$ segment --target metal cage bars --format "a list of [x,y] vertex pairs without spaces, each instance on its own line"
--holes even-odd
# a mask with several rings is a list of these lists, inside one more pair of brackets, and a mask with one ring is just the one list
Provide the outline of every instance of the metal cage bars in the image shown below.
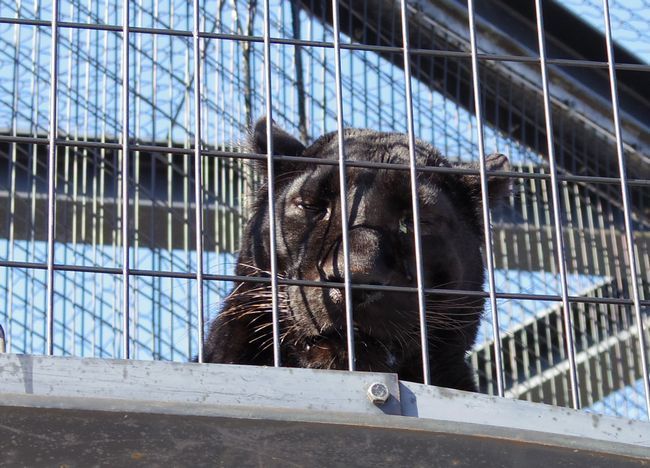
[[551,177],[551,187],[552,207],[555,231],[556,252],[558,256],[557,261],[560,277],[565,341],[569,361],[571,390],[573,406],[576,410],[580,408],[579,386],[576,362],[575,341],[570,307],[568,297],[568,291],[565,255],[560,200],[553,135],[549,85],[547,74],[546,51],[541,0],[535,0],[537,32],[543,93],[543,102],[547,144],[547,151]]
[[619,112],[619,107],[614,53],[608,0],[603,0],[603,8],[610,88],[611,88],[612,114],[616,139],[616,146],[622,198],[627,251],[629,258],[630,273],[632,278],[631,284],[634,313],[639,337],[638,345],[642,371],[646,411],[650,420],[650,381],[646,351],[646,343],[641,310],[639,290],[637,280],[638,271],[634,245],[629,196],[627,182],[627,177]]
[[[122,247],[122,337],[122,352],[125,359],[130,359],[130,293],[129,212],[129,79],[129,53],[130,13],[128,0],[124,0],[122,7],[122,93],[121,97],[122,115],[122,163],[121,167],[122,219],[121,223]],[[50,115],[48,171],[48,227],[47,272],[46,353],[52,356],[54,347],[54,319],[53,315],[54,287],[54,270],[55,196],[57,129],[58,27],[58,0],[53,0],[51,59]],[[197,270],[195,277],[197,282],[197,315],[199,343],[203,343],[204,327],[203,298],[203,248],[202,193],[201,131],[200,58],[200,47],[199,0],[194,0],[193,23],[193,36],[195,95],[195,198]],[[198,362],[203,362],[202,346],[198,346]]]
[[275,191],[275,186],[273,144],[273,136],[271,72],[270,14],[269,0],[264,0],[263,8],[264,12],[264,76],[266,123],[267,167],[267,184],[269,219],[269,240],[272,296],[272,317],[273,351],[274,366],[278,368],[281,364],[280,339],[280,323],[278,297],[278,273],[276,249]]
[[[110,150],[121,149],[121,143],[97,142],[57,138],[54,143],[58,147],[77,147],[81,149],[97,149]],[[598,184],[621,185],[621,177],[599,176],[586,176],[563,173],[557,173],[557,180],[563,182],[597,183]],[[245,160],[265,160],[269,157],[265,154],[216,150],[203,150],[202,157],[229,158]],[[141,144],[131,144],[130,147],[132,151],[186,155],[195,155],[194,150],[185,148],[147,145]],[[504,178],[530,180],[551,180],[550,174],[546,173],[503,171],[493,171],[490,175]],[[347,167],[379,168],[395,170],[410,171],[410,164],[405,164],[346,160]],[[480,169],[457,167],[424,167],[418,166],[415,171],[423,172],[471,175],[480,175]],[[49,138],[0,135],[0,142],[32,144],[37,145],[49,145]],[[298,161],[324,165],[338,165],[338,161],[298,156],[274,155],[274,161]],[[650,187],[650,179],[626,179],[626,186],[643,187]]]
[[[567,67],[600,68],[604,70],[608,70],[608,61],[602,61],[556,58],[547,57],[546,64]],[[264,43],[264,36],[250,36],[237,34],[200,31],[198,36],[204,39],[211,39],[242,42]],[[78,29],[115,32],[122,32],[122,26],[98,23],[82,23],[66,21],[57,21],[59,29]],[[334,49],[333,42],[319,41],[290,38],[272,37],[269,42],[273,45],[290,45],[317,48]],[[493,53],[477,53],[479,60],[529,63],[538,65],[539,59],[531,56]],[[133,34],[146,34],[192,38],[193,31],[176,30],[147,27],[133,26],[128,29]],[[340,43],[341,50],[395,53],[402,53],[402,47],[368,44]],[[411,48],[410,55],[423,55],[456,58],[466,58],[471,59],[471,52],[437,49]],[[1,17],[0,23],[30,26],[51,26],[52,21],[32,19]],[[650,65],[631,63],[615,63],[614,68],[621,71],[629,71],[650,72]]]
[[[640,300],[636,283],[637,270],[634,255],[634,244],[630,222],[630,210],[627,199],[627,187],[632,184],[647,185],[647,181],[627,181],[624,169],[623,146],[618,119],[618,114],[615,79],[615,70],[625,68],[620,64],[616,64],[612,55],[609,19],[606,0],[604,0],[604,10],[608,43],[608,62],[605,64],[608,68],[610,75],[610,83],[612,90],[612,98],[620,174],[620,178],[603,178],[583,176],[584,181],[603,182],[602,178],[608,183],[620,183],[623,197],[623,202],[626,206],[625,211],[628,252],[630,256],[630,264],[632,279],[633,298],[629,301],[616,301],[620,304],[633,305],[637,316],[637,323],[640,333],[640,343],[641,358],[643,362],[644,382],[646,397],[646,404],[650,407],[650,401],[648,397],[648,376],[647,363],[645,359],[645,352],[640,307],[648,302]],[[53,252],[54,234],[54,205],[55,169],[56,146],[63,143],[57,139],[56,114],[56,80],[57,74],[56,69],[58,61],[56,57],[57,35],[58,29],[62,27],[74,27],[69,25],[64,26],[59,24],[55,15],[50,23],[53,31],[52,50],[52,81],[51,85],[50,128],[48,142],[50,146],[48,174],[48,190],[50,201],[48,205],[48,259],[47,263],[48,279],[48,331],[50,338],[48,345],[48,353],[52,353],[52,332],[49,327],[52,326],[53,319],[52,315],[53,285],[54,270],[68,270],[54,264]],[[125,357],[129,357],[128,346],[128,309],[129,305],[128,298],[128,280],[129,274],[138,274],[128,268],[128,231],[123,230],[128,228],[128,199],[128,148],[135,149],[136,145],[129,146],[128,137],[128,35],[129,31],[128,16],[128,2],[125,2],[123,13],[127,19],[120,29],[123,33],[124,74],[126,78],[124,82],[122,99],[123,103],[124,120],[123,125],[124,130],[122,143],[123,155],[122,185],[123,189],[123,219],[122,223],[123,245],[125,255],[123,268],[121,272],[124,278],[123,292],[124,308],[124,333],[125,337],[124,346]],[[193,152],[195,155],[198,173],[195,173],[196,180],[197,214],[199,201],[202,197],[202,190],[200,186],[202,179],[200,175],[201,165],[200,122],[200,86],[198,68],[200,63],[198,51],[200,38],[211,36],[208,34],[200,33],[198,25],[198,9],[195,5],[194,29],[191,33],[194,40],[195,60],[195,88],[196,121],[197,129],[195,135],[195,147]],[[282,156],[274,156],[272,150],[272,140],[270,136],[271,124],[271,108],[272,110],[270,87],[270,43],[304,43],[309,46],[309,41],[290,41],[271,39],[268,27],[264,35],[265,53],[269,50],[269,54],[265,56],[265,67],[267,99],[267,140],[268,144],[267,155],[269,166],[269,181],[273,181],[272,170],[272,160],[282,160]],[[545,114],[549,152],[549,159],[553,165],[554,160],[552,140],[552,128],[548,103],[550,96],[546,74],[546,68],[548,64],[562,64],[561,61],[546,59],[543,44],[543,23],[539,0],[536,4],[537,8],[538,30],[540,45],[540,62],[542,70],[545,104]],[[568,347],[573,344],[573,338],[570,334],[572,330],[572,326],[568,312],[569,302],[580,302],[580,298],[573,298],[567,295],[565,261],[562,245],[562,237],[561,232],[556,232],[556,241],[559,245],[558,251],[560,263],[560,272],[562,277],[562,293],[560,297],[553,296],[553,301],[558,299],[562,302],[566,320],[570,321],[565,326],[565,333],[569,333],[566,338]],[[541,178],[550,178],[553,191],[558,191],[558,181],[576,179],[581,176],[563,176],[552,170],[550,175]],[[340,50],[359,48],[365,50],[371,49],[365,46],[355,46],[344,44],[326,44],[310,44],[316,46],[333,47],[340,60]],[[579,406],[576,392],[578,383],[574,362],[571,371],[573,400],[575,406]],[[554,192],[552,203],[557,227],[560,231],[559,223],[560,207],[558,193]],[[483,54],[478,54],[474,44],[472,52],[468,55],[472,58],[473,65],[477,65],[479,60],[499,59]],[[421,53],[416,50],[409,50],[406,41],[403,48],[398,50],[404,53],[406,66],[409,54]],[[339,167],[343,178],[346,163],[341,143]],[[197,216],[197,250],[202,248],[200,224],[199,218]],[[200,290],[202,282],[202,268],[198,262],[197,267],[197,274],[192,277],[198,280]],[[492,302],[497,297],[508,297],[508,295],[498,295],[491,286],[488,296]],[[474,78],[475,96],[475,103],[477,110],[480,106],[477,96],[478,80],[478,75]],[[339,62],[339,73],[336,84],[340,99],[341,89],[340,64]],[[247,36],[236,39],[227,35],[219,35],[221,39],[253,40]],[[276,293],[277,295],[277,272],[272,272],[271,284],[275,283]],[[412,174],[422,169],[412,165],[401,169],[410,170]],[[532,295],[515,295],[509,297],[522,297],[533,298],[550,296]],[[529,177],[518,173],[504,174],[504,176],[521,177]],[[405,67],[405,73],[408,88],[410,79],[408,72],[409,67]],[[412,121],[409,125],[409,140],[413,139]],[[483,166],[479,172],[484,185],[485,171]],[[406,16],[406,2],[402,1],[402,15]],[[65,145],[82,146],[74,142],[66,142]],[[358,285],[348,285],[345,292],[347,292]],[[478,126],[482,125],[480,114],[477,114]],[[342,123],[341,109],[339,106],[338,119]],[[596,66],[592,61],[580,66]],[[268,0],[265,0],[265,13],[268,13]],[[17,266],[15,262],[3,262],[10,266]],[[339,130],[340,141],[342,144],[342,126]],[[644,71],[648,71],[648,67],[635,67]],[[493,275],[494,271],[488,266],[489,274]],[[271,192],[272,188],[269,188],[269,197],[272,202]],[[369,289],[381,289],[383,288],[370,286]],[[412,102],[407,98],[407,105],[411,106]],[[418,287],[416,291],[421,294],[422,288]],[[498,323],[493,324],[498,333]],[[448,55],[459,56],[448,52],[444,53]],[[169,152],[168,148],[163,148],[162,151]],[[605,303],[602,299],[594,302]],[[54,1],[55,11],[58,1]],[[202,315],[202,305],[198,313]],[[277,341],[277,331],[273,338]],[[470,31],[475,34],[474,26]],[[574,351],[569,353],[570,360]],[[483,151],[482,144],[480,144],[480,151]],[[339,3],[334,0],[334,5]],[[483,153],[480,160],[483,161]],[[277,311],[277,303],[274,307]],[[271,229],[272,235],[275,231]],[[269,182],[269,186],[274,185]],[[199,317],[199,322],[203,321]],[[531,62],[538,59],[532,59]]]
[[338,147],[339,179],[339,186],[342,238],[344,258],[344,283],[346,334],[346,343],[348,354],[348,367],[350,371],[355,370],[355,357],[353,323],[352,292],[350,274],[349,241],[348,228],[347,184],[345,171],[346,165],[344,134],[341,74],[339,4],[338,0],[332,0],[334,36],[335,70]]
[[193,59],[194,81],[195,129],[194,150],[194,175],[195,179],[194,189],[195,202],[196,276],[197,310],[198,348],[198,362],[202,363],[204,359],[203,355],[204,329],[204,304],[203,273],[203,189],[202,158],[201,151],[202,147],[201,90],[201,67],[200,63],[201,57],[201,39],[199,35],[200,27],[200,0],[193,0]]
[[122,216],[121,223],[122,245],[122,335],[123,358],[130,359],[130,333],[129,326],[130,310],[129,269],[130,262],[129,243],[129,183],[128,179],[129,169],[129,51],[129,24],[130,20],[129,13],[130,9],[128,0],[124,0],[122,6],[123,10],[122,39],[122,92],[121,96],[122,110],[122,172],[121,176]]
[[[73,265],[54,263],[53,271],[103,274],[114,275],[121,275],[121,268]],[[568,296],[570,303],[596,304],[628,306],[634,306],[634,299],[603,297],[573,296]],[[513,300],[533,300],[555,302],[562,302],[562,296],[549,294],[495,292],[496,299]],[[131,276],[152,277],[178,279],[196,279],[196,273],[169,271],[138,269],[130,269]],[[244,281],[262,284],[271,284],[271,278],[242,276],[230,274],[218,274],[204,273],[203,277],[204,281]],[[292,279],[278,279],[278,284],[285,285],[328,288],[344,288],[344,283],[335,282]],[[353,283],[350,288],[360,290],[411,293],[417,293],[417,287],[395,286]],[[429,294],[446,294],[454,296],[469,296],[477,298],[489,298],[489,292],[468,290],[431,288],[425,288],[424,293]],[[40,270],[47,270],[47,263],[16,261],[0,261],[0,267]],[[644,307],[650,306],[650,300],[640,300],[640,305]]]
[[473,0],[468,0],[468,9],[472,70],[472,82],[474,105],[477,127],[482,207],[483,227],[485,254],[488,273],[488,289],[491,313],[497,383],[497,391],[499,396],[504,396],[504,378],[497,300],[495,294],[496,289],[494,271],[494,258],[492,240],[492,231],[489,207],[488,186],[487,175],[485,163],[485,151],[479,79],[479,67],[477,53],[474,5]]
[[57,88],[58,66],[58,0],[53,0],[53,15],[51,25],[52,31],[51,54],[51,62],[50,111],[48,167],[48,205],[47,258],[47,284],[46,337],[46,353],[52,356],[54,347],[53,313],[54,307],[54,260],[55,212],[56,155],[57,121]]
[[417,173],[416,169],[417,161],[415,151],[415,142],[413,116],[413,101],[412,97],[408,25],[406,0],[401,0],[401,19],[404,63],[405,95],[407,110],[407,123],[410,171],[409,170],[414,231],[413,233],[415,250],[418,311],[420,326],[420,338],[423,375],[424,384],[430,384],[431,379],[430,374],[429,361],[428,330],[426,314],[421,236]]
[[[264,43],[264,36],[205,31],[200,31],[199,36],[205,39],[212,39]],[[118,25],[102,23],[88,23],[68,21],[57,21],[59,28],[64,28],[117,32],[122,32],[122,26]],[[134,35],[139,33],[190,38],[194,35],[192,30],[172,29],[138,26],[133,26],[129,29]],[[334,49],[333,42],[300,39],[285,37],[271,37],[270,44],[303,46]],[[547,58],[547,63],[557,65],[608,69],[608,61],[601,61],[557,58],[553,58]],[[389,52],[400,53],[403,49],[402,47],[371,44],[340,43],[340,49],[377,52]],[[479,53],[478,57],[482,60],[495,60],[538,63],[538,59],[531,56],[495,53]],[[471,58],[471,52],[440,49],[411,48],[411,55],[435,55],[442,54],[452,57]],[[51,26],[52,20],[5,17],[1,17],[1,23],[31,26]],[[615,63],[615,68],[619,70],[642,71],[650,71],[650,65],[634,63]]]

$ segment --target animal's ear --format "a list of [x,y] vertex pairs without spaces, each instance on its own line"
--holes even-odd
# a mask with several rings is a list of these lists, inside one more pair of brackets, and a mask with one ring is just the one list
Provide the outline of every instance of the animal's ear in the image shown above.
[[[489,172],[502,171],[510,171],[510,164],[507,156],[499,153],[494,153],[486,157],[485,163],[488,179],[488,194],[491,202],[499,202],[505,199],[511,193],[511,185],[510,178],[492,175]],[[467,175],[462,178],[464,183],[468,186],[470,192],[480,200],[481,194],[481,188],[480,175]],[[472,166],[472,168],[479,168],[477,164]]]
[[[273,155],[286,156],[301,156],[305,149],[305,145],[271,121],[271,127],[272,147]],[[255,124],[251,132],[250,139],[251,150],[258,154],[267,154],[268,147],[267,132],[267,118],[262,116]],[[289,161],[277,161],[274,166],[276,175],[289,171],[296,164]],[[264,178],[266,175],[266,160],[258,160],[257,169]]]

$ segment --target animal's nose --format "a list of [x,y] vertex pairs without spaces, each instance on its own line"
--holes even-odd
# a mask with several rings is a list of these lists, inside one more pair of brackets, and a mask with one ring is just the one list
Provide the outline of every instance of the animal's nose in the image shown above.
[[[389,284],[396,273],[395,260],[388,247],[385,238],[379,230],[365,227],[355,227],[349,230],[348,236],[350,267],[350,281],[355,284],[373,284],[378,285]],[[328,281],[343,282],[345,275],[343,243],[341,239],[333,246],[322,264],[322,272]]]

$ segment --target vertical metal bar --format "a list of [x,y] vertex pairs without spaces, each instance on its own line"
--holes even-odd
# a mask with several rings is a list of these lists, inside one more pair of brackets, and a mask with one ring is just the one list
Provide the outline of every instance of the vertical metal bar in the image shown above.
[[406,0],[401,0],[401,11],[405,90],[409,152],[410,177],[414,233],[418,304],[422,358],[423,382],[429,386],[430,380],[428,338],[424,288],[424,280],[421,239],[421,233],[417,178],[414,129],[413,116],[413,105],[411,83],[408,19],[406,9]]
[[48,169],[48,213],[47,252],[47,282],[46,341],[46,351],[48,355],[53,355],[54,333],[54,319],[53,315],[54,299],[54,247],[55,225],[55,199],[56,163],[57,113],[57,90],[58,68],[58,0],[53,0],[52,23],[50,77],[51,81],[50,92],[50,111]]
[[195,194],[196,266],[197,296],[198,362],[203,363],[204,317],[203,298],[203,201],[201,146],[201,99],[200,62],[199,11],[200,0],[193,0],[193,48],[194,70],[194,95],[195,117],[195,139],[194,143],[195,169],[194,175],[195,181]]
[[[98,182],[94,196],[96,205],[99,213],[98,220],[95,225],[96,230],[93,248],[95,253],[99,250],[97,246],[105,245],[106,237],[104,233],[105,228],[109,223],[106,218],[108,200],[107,195],[108,159],[106,155],[110,154],[106,149],[101,148],[97,162],[99,167],[97,176]],[[113,349],[113,358],[117,355],[114,327],[108,327],[109,319],[100,321],[96,331],[100,358],[109,353],[104,344],[108,336]],[[108,73],[102,73],[101,82],[99,86],[101,93],[101,99],[99,115],[108,115],[108,92],[109,88]],[[109,34],[106,30],[103,34],[103,40],[97,50],[99,58],[99,51],[103,51],[101,61],[103,69],[107,69],[109,58]],[[102,117],[99,121],[99,138],[102,143],[107,142],[107,119]],[[111,227],[111,250],[113,254],[113,258],[117,258],[116,247],[117,237]],[[101,275],[100,291],[104,289],[105,281],[110,283],[112,288],[116,283],[116,278],[112,276],[105,280],[106,275]],[[116,312],[116,300],[110,300],[110,318],[114,323]],[[107,1],[103,9],[104,22],[108,23],[110,7]],[[101,319],[105,315],[101,307]],[[117,36],[110,35],[112,40]],[[97,262],[97,256],[93,261]]]
[[129,205],[128,178],[129,174],[128,170],[129,162],[128,158],[129,150],[129,0],[124,0],[122,6],[123,10],[122,39],[122,151],[122,182],[121,186],[122,200],[122,216],[121,231],[123,255],[122,262],[122,306],[123,310],[122,319],[122,346],[124,359],[130,359],[129,312],[129,245],[128,230],[129,222],[128,211]]
[[485,158],[483,124],[479,82],[479,65],[477,53],[476,30],[474,8],[474,0],[468,0],[468,12],[470,33],[473,93],[477,130],[479,157],[479,163],[485,248],[488,277],[488,289],[491,313],[497,383],[497,392],[499,396],[504,396],[504,381],[499,321],[497,306],[494,266],[491,223],[490,218],[488,190],[487,170],[485,164]]
[[548,78],[547,74],[546,53],[541,0],[535,0],[537,33],[540,58],[540,65],[542,81],[547,147],[551,180],[551,192],[556,244],[556,249],[559,256],[558,260],[561,285],[561,290],[563,309],[563,322],[569,365],[572,401],[573,407],[577,409],[581,408],[578,378],[575,357],[575,346],[573,334],[573,326],[568,296],[568,291],[566,273],[566,264],[562,226],[556,163],[553,141],[553,131]]
[[344,281],[347,349],[348,353],[348,367],[350,371],[355,371],[355,358],[352,303],[352,295],[350,274],[347,195],[346,170],[344,145],[342,87],[340,41],[340,30],[338,0],[332,0],[333,15],[335,66],[335,80],[336,94],[339,172],[341,215],[341,224],[344,258]]
[[622,131],[620,123],[619,106],[615,65],[608,0],[603,0],[603,4],[608,65],[612,104],[616,141],[616,145],[620,176],[625,228],[630,272],[632,279],[631,283],[634,306],[635,318],[639,336],[639,351],[642,370],[646,409],[646,416],[650,420],[650,378],[648,372],[648,365],[646,353],[646,346],[638,285],[638,276],[637,262],[634,249],[634,240],[631,219],[631,211],[622,139]]
[[[133,217],[134,225],[133,229],[134,235],[133,247],[134,253],[133,263],[136,269],[140,264],[140,234],[141,230],[140,223],[141,216],[140,208],[142,188],[143,182],[141,176],[141,151],[134,151],[134,171],[133,175],[134,183],[133,198],[134,196],[134,208]],[[143,101],[142,96],[143,52],[143,34],[137,34],[135,37],[135,72],[134,76],[135,98],[135,112],[134,135],[136,139],[140,138],[142,131],[142,120],[140,117],[142,111]],[[141,333],[139,325],[141,309],[137,291],[140,291],[139,283],[147,281],[135,276],[133,286],[136,293],[136,298],[134,302],[133,314],[134,334],[133,338],[134,344],[134,348],[132,352],[133,357],[137,359],[140,351],[143,347],[139,346]],[[143,26],[143,0],[137,0],[136,16],[134,22],[137,27]]]
[[[62,129],[66,139],[70,140],[72,135],[73,109],[74,94],[73,73],[79,53],[78,43],[73,39],[74,31],[67,30],[67,43],[71,44],[67,61],[64,65],[64,72],[58,82],[58,86],[65,98],[65,104],[59,103],[58,110],[63,111]],[[68,281],[78,275],[65,274],[60,291],[64,302],[62,307],[60,319],[62,324],[61,331],[61,354],[65,355],[69,353],[67,338],[70,330],[69,326],[70,322],[69,317],[71,308],[74,322],[74,300],[70,301],[70,308],[64,304],[76,295],[76,280]],[[74,158],[70,147],[63,147],[63,168],[61,178],[61,192],[67,199],[71,194],[71,184],[74,180],[72,174],[75,168],[71,167],[71,158]],[[73,203],[72,211],[67,203],[62,211],[62,224],[66,225],[70,224],[72,229],[71,241],[63,248],[68,252],[68,247],[72,244],[73,259],[76,255],[75,248],[76,241],[75,204]],[[69,3],[68,18],[74,19],[75,4]],[[67,252],[63,259],[64,263],[68,261]],[[70,210],[73,214],[70,220]],[[79,109],[76,104],[74,110]],[[63,17],[67,16],[61,11]]]
[[[182,156],[183,168],[182,172],[183,192],[183,258],[184,262],[181,267],[184,271],[191,269],[190,228],[190,162],[188,156]],[[184,147],[189,149],[192,144],[190,135],[191,119],[191,91],[192,73],[193,65],[190,64],[190,49],[183,44],[179,56],[183,56],[184,83],[183,113]],[[192,317],[191,314],[182,322],[186,329],[183,336],[190,338],[192,331]],[[187,293],[180,295],[178,302],[187,301],[186,310],[191,310],[191,294]],[[191,23],[194,21],[190,18],[190,2],[184,2],[185,11],[181,16]],[[175,307],[170,310],[172,321],[178,316]],[[191,345],[188,340],[188,347],[186,355],[191,355]],[[176,343],[172,341],[172,354],[175,353]]]
[[271,71],[270,26],[270,15],[269,0],[264,0],[264,29],[263,33],[264,47],[264,70],[266,125],[267,155],[267,179],[269,214],[270,249],[272,303],[273,354],[275,367],[281,366],[278,297],[277,268],[276,246],[275,201],[273,145],[272,134],[272,104]]
[[[11,143],[11,155],[8,159],[8,185],[10,189],[9,200],[9,214],[7,218],[8,238],[8,259],[13,261],[15,248],[16,206],[16,182],[18,147],[18,143]],[[12,77],[12,126],[11,135],[17,136],[19,90],[19,60],[20,54],[19,45],[21,41],[21,25],[14,25],[14,49]],[[9,268],[7,272],[7,292],[5,298],[5,308],[7,316],[7,348],[11,351],[15,348],[11,339],[14,320],[14,293],[15,269]],[[34,97],[38,97],[37,75],[33,71],[31,75],[32,109],[36,109]],[[32,71],[36,67],[38,54],[36,54],[38,40],[40,36],[40,30],[34,31],[33,46]],[[33,171],[36,166],[37,156],[37,147],[33,144],[33,150],[29,165]],[[36,197],[32,197],[30,218],[32,222],[36,219],[33,209]],[[28,333],[23,333],[23,351],[27,351],[27,343]],[[33,341],[33,324],[29,324],[30,336]],[[38,120],[33,115],[34,110],[32,110],[32,121]],[[30,184],[33,190],[34,185],[31,178]],[[29,294],[28,285],[24,290]],[[35,314],[31,313],[32,322]],[[35,242],[31,241],[32,247]]]
[[[92,176],[89,173],[89,150],[85,148],[82,152],[81,182],[82,186],[81,191],[83,195],[81,203],[81,237],[86,246],[90,239],[86,228],[88,217],[88,198],[89,193],[88,186]],[[80,329],[81,351],[81,356],[85,356],[89,354],[86,347],[90,341],[86,332],[86,323],[93,323],[92,315],[89,314],[90,310],[96,310],[85,307],[81,311]],[[90,64],[91,60],[88,56],[85,61],[84,74],[84,100],[88,103],[92,102],[90,95],[90,79],[91,71]],[[89,124],[89,109],[87,105],[83,111],[83,122],[82,127],[84,141],[88,141],[90,133]],[[96,275],[89,288],[83,288],[82,304],[86,304],[89,302],[87,298],[89,294],[91,301],[93,298],[93,294],[97,284]],[[92,46],[91,38],[95,33],[90,30],[86,30],[85,39],[85,50],[90,51]],[[88,1],[88,5],[89,11],[92,11],[92,1]],[[84,253],[85,258],[88,255]]]

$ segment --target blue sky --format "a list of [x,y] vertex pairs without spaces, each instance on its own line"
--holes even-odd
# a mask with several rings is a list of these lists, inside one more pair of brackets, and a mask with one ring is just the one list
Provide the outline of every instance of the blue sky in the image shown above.
[[[650,32],[648,26],[650,22],[650,3],[646,0],[610,0],[610,14],[613,40],[626,48],[646,63],[650,63]],[[598,30],[604,31],[604,21],[602,0],[562,0],[561,4],[575,13]]]

